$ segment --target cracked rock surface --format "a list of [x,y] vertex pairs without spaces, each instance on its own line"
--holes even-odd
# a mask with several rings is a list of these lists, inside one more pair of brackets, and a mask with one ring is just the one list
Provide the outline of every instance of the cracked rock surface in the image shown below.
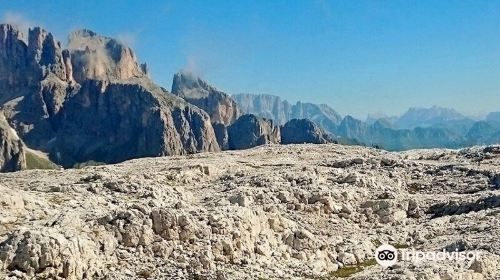
[[[0,175],[0,277],[10,279],[332,279],[341,275],[354,279],[499,279],[500,255],[500,155],[498,147],[477,147],[461,150],[424,150],[393,153],[367,148],[327,144],[323,145],[270,145],[242,151],[137,159],[117,164],[65,170],[30,170]],[[384,269],[374,262],[374,251],[383,242],[399,248],[413,248],[424,251],[478,251],[482,257],[467,264],[455,261],[427,262],[416,265],[408,261],[400,261],[390,269]]]

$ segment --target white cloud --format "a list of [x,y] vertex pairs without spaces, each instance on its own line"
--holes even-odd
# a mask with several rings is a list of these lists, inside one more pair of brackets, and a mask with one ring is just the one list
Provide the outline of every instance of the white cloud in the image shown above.
[[201,72],[199,66],[199,58],[196,56],[191,54],[186,57],[186,62],[182,70],[183,72],[191,74],[197,76],[201,76]]
[[8,11],[4,13],[2,21],[3,23],[7,23],[12,25],[16,27],[25,34],[27,34],[29,28],[35,26],[35,25],[32,21],[28,19],[22,14],[17,12],[12,11]]
[[116,35],[116,39],[123,44],[132,49],[135,44],[136,40],[136,35],[133,33],[129,32],[126,32]]

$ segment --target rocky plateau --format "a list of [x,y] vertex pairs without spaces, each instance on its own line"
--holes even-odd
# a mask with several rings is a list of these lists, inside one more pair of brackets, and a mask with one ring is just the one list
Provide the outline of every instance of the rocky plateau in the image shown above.
[[[500,146],[477,147],[459,150],[415,150],[404,152],[388,152],[371,148],[327,144],[319,145],[305,144],[301,145],[266,145],[242,151],[209,152],[190,155],[134,159],[117,164],[62,170],[29,170],[0,174],[0,277],[7,279],[318,279],[405,279],[409,280],[452,279],[500,279]],[[388,270],[374,262],[374,250],[383,242],[398,247],[429,251],[462,251],[477,250],[481,257],[468,263],[452,261],[415,263],[402,260]]]

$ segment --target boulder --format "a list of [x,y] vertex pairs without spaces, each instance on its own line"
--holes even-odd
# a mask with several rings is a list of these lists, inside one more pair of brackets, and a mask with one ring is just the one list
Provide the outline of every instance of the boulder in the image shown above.
[[42,231],[31,231],[17,232],[9,236],[9,238],[0,244],[0,260],[1,268],[12,270],[16,269],[23,272],[32,277],[36,274],[36,278],[53,279],[57,277],[61,277],[65,279],[77,279],[92,278],[98,275],[103,267],[104,263],[98,254],[99,247],[100,246],[84,235],[72,235],[69,233],[61,233],[51,229],[47,229]]

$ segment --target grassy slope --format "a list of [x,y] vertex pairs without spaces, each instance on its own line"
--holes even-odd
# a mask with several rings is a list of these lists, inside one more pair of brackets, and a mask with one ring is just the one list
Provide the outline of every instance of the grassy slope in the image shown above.
[[25,154],[26,159],[26,163],[27,169],[58,169],[58,166],[49,160],[38,155],[33,152],[29,151],[26,151],[26,156]]

